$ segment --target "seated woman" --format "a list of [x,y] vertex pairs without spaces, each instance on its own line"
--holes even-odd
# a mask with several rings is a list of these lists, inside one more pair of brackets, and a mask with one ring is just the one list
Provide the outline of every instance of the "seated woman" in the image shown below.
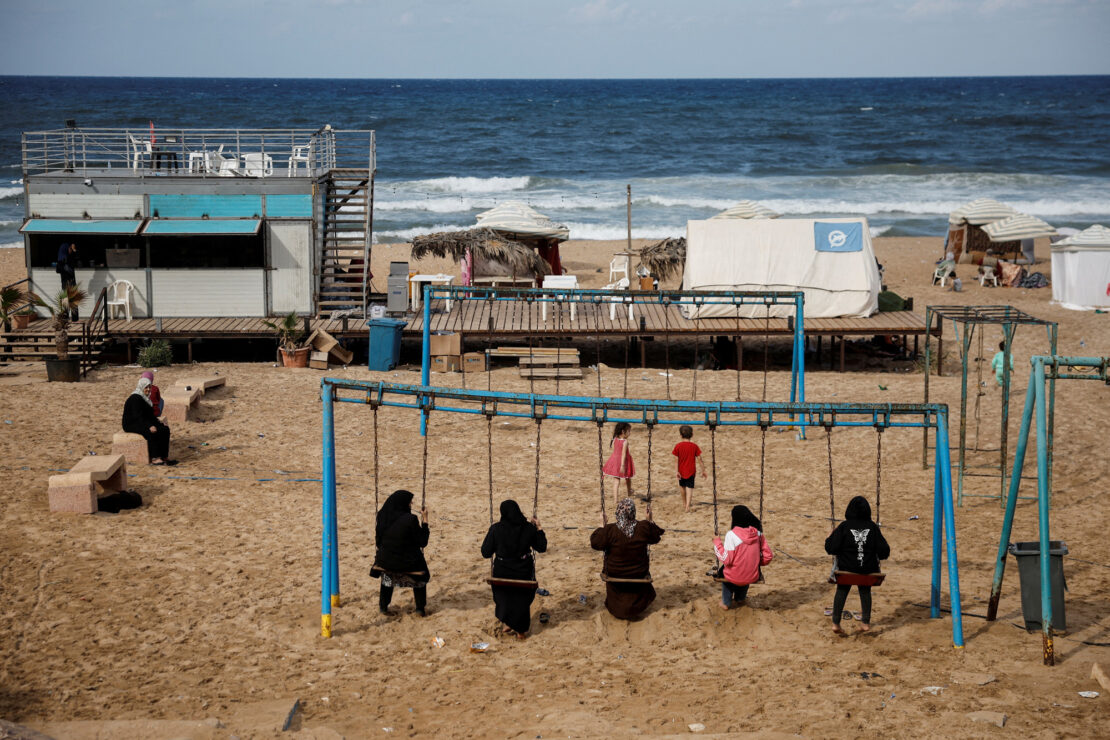
[[412,588],[416,611],[422,617],[426,615],[426,589],[430,574],[422,549],[429,543],[428,509],[420,509],[420,518],[411,513],[412,493],[406,490],[399,490],[391,494],[377,514],[375,538],[376,546],[375,562],[369,575],[381,579],[379,599],[379,609],[382,614],[392,616],[396,613],[389,609],[395,587]]
[[[647,520],[637,521],[634,502],[629,498],[624,498],[618,503],[616,513],[616,524],[603,524],[591,534],[590,544],[593,549],[605,552],[603,573],[610,577],[620,579],[646,579],[650,577],[648,546],[659,542],[665,531],[654,523],[650,514]],[[631,620],[643,613],[656,597],[656,593],[651,583],[621,583],[607,582],[606,608],[617,619]]]
[[175,465],[177,461],[168,459],[170,434],[170,428],[157,419],[150,398],[151,380],[145,377],[141,377],[135,389],[125,403],[122,419],[122,427],[125,432],[142,435],[146,439],[150,461],[154,465]]
[[[825,551],[836,558],[835,569],[860,574],[872,574],[880,571],[879,561],[890,557],[890,547],[883,536],[878,524],[872,521],[870,505],[863,496],[855,496],[847,505],[843,522],[826,538]],[[851,586],[838,584],[835,592],[832,616],[833,632],[840,635],[845,634],[840,625],[843,611]],[[861,602],[860,631],[870,630],[872,600],[870,586],[859,585],[857,588]]]
[[[491,525],[481,546],[482,558],[492,558],[492,579],[535,581],[535,568],[532,551],[544,553],[547,548],[546,536],[538,520],[533,517],[530,521],[526,519],[515,501],[507,499],[500,504],[500,521]],[[535,588],[523,585],[491,585],[496,617],[503,626],[499,628],[503,634],[525,636],[530,628],[530,609],[535,597]]]
[[732,508],[732,518],[730,531],[726,533],[724,540],[718,537],[713,540],[716,557],[722,565],[718,575],[725,580],[722,584],[721,608],[726,609],[741,605],[745,601],[749,586],[759,580],[761,567],[769,564],[774,556],[762,533],[760,520],[745,506],[738,505]]

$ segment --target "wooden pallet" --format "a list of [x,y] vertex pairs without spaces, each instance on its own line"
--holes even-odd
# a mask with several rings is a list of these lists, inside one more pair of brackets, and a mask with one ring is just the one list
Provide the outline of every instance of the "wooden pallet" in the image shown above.
[[526,358],[530,356],[534,357],[561,356],[569,356],[577,359],[580,353],[576,348],[526,347],[505,346],[490,349],[486,351],[488,357]]
[[521,368],[560,367],[579,367],[580,363],[578,356],[553,356],[547,357],[523,357],[519,358],[519,364]]

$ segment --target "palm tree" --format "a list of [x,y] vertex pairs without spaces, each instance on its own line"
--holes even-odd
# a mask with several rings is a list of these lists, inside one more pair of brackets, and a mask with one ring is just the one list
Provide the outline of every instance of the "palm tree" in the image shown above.
[[58,360],[68,359],[69,340],[68,329],[71,313],[75,309],[88,298],[88,294],[78,286],[70,286],[63,289],[49,302],[43,300],[31,293],[31,302],[43,308],[51,315],[51,327],[55,333],[55,344]]
[[2,322],[3,331],[7,332],[11,331],[11,316],[15,314],[24,304],[30,302],[29,296],[31,295],[14,286],[7,286],[0,289],[0,322]]

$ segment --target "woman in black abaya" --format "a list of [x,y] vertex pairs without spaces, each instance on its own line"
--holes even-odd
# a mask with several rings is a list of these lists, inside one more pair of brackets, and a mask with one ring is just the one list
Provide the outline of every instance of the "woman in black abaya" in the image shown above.
[[[501,519],[490,527],[481,547],[483,558],[493,558],[492,577],[498,579],[535,581],[535,567],[532,552],[545,552],[547,548],[546,536],[538,520],[534,517],[528,522],[515,500],[504,500],[500,506]],[[502,625],[505,634],[526,635],[530,628],[530,609],[535,597],[535,589],[527,586],[491,585],[495,606],[495,615]]]

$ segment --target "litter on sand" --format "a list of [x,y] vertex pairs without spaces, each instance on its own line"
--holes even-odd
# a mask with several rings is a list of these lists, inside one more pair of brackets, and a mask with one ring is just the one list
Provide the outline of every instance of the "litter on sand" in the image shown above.
[[478,643],[473,643],[470,648],[470,653],[482,653],[487,651],[491,644],[487,642],[480,642]]
[[1082,697],[1090,699],[1097,698],[1100,696],[1099,692],[1093,691],[1081,691],[1077,693]]

